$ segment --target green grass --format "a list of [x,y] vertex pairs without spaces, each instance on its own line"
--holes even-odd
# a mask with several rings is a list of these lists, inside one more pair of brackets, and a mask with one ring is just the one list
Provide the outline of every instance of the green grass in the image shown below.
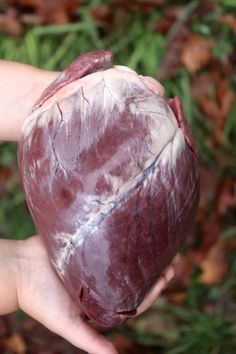
[[[49,70],[61,70],[66,66],[78,55],[87,51],[99,49],[109,49],[114,52],[114,63],[129,66],[144,75],[158,77],[158,69],[165,55],[167,44],[167,39],[172,36],[179,24],[175,25],[169,35],[165,36],[152,30],[153,24],[162,14],[157,11],[150,14],[135,13],[128,15],[123,24],[111,31],[107,30],[103,24],[93,22],[90,17],[89,6],[85,5],[80,10],[81,21],[77,23],[58,26],[44,26],[29,28],[22,38],[16,38],[0,33],[0,59],[20,61]],[[202,286],[198,278],[198,274],[193,274],[186,301],[183,306],[164,305],[164,322],[168,320],[172,324],[166,332],[153,334],[144,329],[140,330],[138,324],[130,335],[135,341],[146,346],[155,346],[167,354],[232,354],[236,352],[235,334],[235,325],[234,320],[224,303],[224,299],[228,296],[235,301],[236,260],[232,254],[229,274],[221,285],[213,287]],[[177,95],[181,97],[188,122],[191,127],[199,148],[201,164],[213,169],[216,174],[236,176],[236,153],[235,149],[236,133],[236,105],[234,104],[228,118],[223,132],[225,140],[217,149],[213,148],[211,141],[211,126],[202,114],[196,101],[192,100],[190,88],[193,77],[182,67],[173,78],[163,81],[169,96]],[[29,213],[26,208],[23,194],[21,190],[19,176],[16,172],[6,185],[3,196],[0,201],[0,235],[20,239],[27,237],[35,232]],[[194,20],[191,26],[191,30],[213,40],[215,44],[213,51],[215,58],[221,61],[225,60],[235,44],[235,37],[225,24],[216,23],[217,14],[221,13],[227,9],[224,5],[235,7],[235,1],[231,0],[224,1],[218,0],[220,5],[211,14]],[[0,170],[6,166],[12,166],[17,171],[16,144],[11,143],[0,143]],[[234,211],[232,211],[224,221],[224,228],[222,232],[222,238],[229,239],[236,236]],[[217,160],[219,156],[227,157],[228,163],[224,170],[220,169]],[[214,313],[208,313],[202,305],[206,300],[213,303]],[[196,1],[188,2],[187,13],[196,7]],[[235,85],[235,78],[232,78],[232,85]],[[94,4],[103,2],[93,1]],[[160,312],[156,315],[159,319]]]

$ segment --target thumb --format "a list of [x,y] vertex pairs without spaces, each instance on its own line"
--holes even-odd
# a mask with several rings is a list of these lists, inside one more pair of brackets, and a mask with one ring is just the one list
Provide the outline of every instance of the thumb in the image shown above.
[[138,307],[136,316],[139,315],[147,310],[157,299],[159,297],[161,293],[166,287],[169,282],[174,276],[175,272],[174,273],[174,268],[172,265],[167,268],[163,274],[158,280],[154,286],[149,292],[144,299],[140,306]]
[[91,327],[87,324],[78,316],[75,318],[69,318],[61,323],[57,323],[51,330],[55,333],[61,336],[71,343],[75,346],[84,350],[91,354],[118,354],[112,343],[107,340],[104,336],[98,333]]

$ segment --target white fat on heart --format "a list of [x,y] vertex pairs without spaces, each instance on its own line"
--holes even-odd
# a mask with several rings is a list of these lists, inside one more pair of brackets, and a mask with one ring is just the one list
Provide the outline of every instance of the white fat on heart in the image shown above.
[[[133,116],[137,115],[137,119],[148,119],[148,123],[150,135],[150,139],[144,141],[150,153],[147,157],[144,163],[144,169],[148,168],[163,149],[173,138],[178,128],[178,124],[175,115],[162,98],[148,93],[140,98],[136,95],[134,87],[138,87],[146,91],[146,87],[141,78],[134,72],[128,68],[127,69],[121,68],[115,68],[104,71],[91,74],[66,86],[60,90],[41,107],[32,113],[31,117],[25,125],[24,133],[28,138],[28,145],[32,139],[30,134],[37,120],[37,127],[46,127],[51,119],[62,119],[64,123],[68,122],[69,117],[73,116],[73,109],[81,109],[81,131],[85,133],[80,135],[80,144],[81,148],[96,143],[88,128],[90,121],[87,117],[91,116],[91,107],[101,107],[105,113],[101,118],[100,129],[104,129],[108,124],[108,120],[112,118],[112,112],[115,106],[122,112],[124,109],[125,97],[121,98],[121,92],[128,92],[134,95],[129,107]],[[73,104],[67,104],[64,96],[68,95],[72,98]],[[132,166],[133,170],[133,177],[138,174],[137,166]],[[52,106],[48,107],[50,101]],[[130,154],[128,148],[126,153]],[[120,180],[117,184],[122,184]],[[122,189],[126,189],[125,185]]]
[[[37,117],[44,112],[49,110],[55,104],[79,91],[83,91],[85,97],[89,102],[89,97],[91,100],[96,99],[100,99],[100,95],[99,97],[96,92],[95,98],[93,95],[97,85],[101,85],[105,86],[105,81],[110,82],[111,78],[114,78],[118,76],[121,84],[120,75],[124,70],[113,68],[107,70],[103,71],[96,72],[74,81],[66,85],[57,91],[54,95],[50,97],[44,102],[42,106],[38,108],[29,115],[25,120],[22,128],[23,136],[26,137],[30,134],[34,127],[36,123]],[[118,85],[112,81],[112,87],[107,88],[110,93],[107,98],[108,98],[108,104],[111,100],[111,93],[115,96],[119,97],[118,92],[116,93],[114,92],[120,89],[119,85]],[[130,77],[138,76],[135,72],[131,71],[127,67],[128,71],[124,74],[133,75]]]
[[[76,230],[74,234],[65,234],[67,233],[60,234],[56,234],[55,233],[54,238],[58,246],[58,247],[54,252],[54,258],[53,263],[57,270],[60,276],[64,275],[65,268],[74,252],[76,251],[76,248],[80,246],[83,242],[83,241],[80,235],[81,235],[79,228],[78,230]],[[76,247],[74,247],[73,248],[73,244],[76,240]]]
[[160,161],[162,166],[168,166],[172,168],[175,168],[176,162],[180,156],[186,146],[184,135],[181,129],[179,128],[176,132],[174,137],[162,152]]
[[[23,136],[27,137],[31,132],[35,126],[38,116],[42,115],[42,113],[50,110],[52,106],[64,100],[78,91],[81,91],[86,101],[92,103],[101,100],[101,92],[104,91],[103,93],[104,107],[109,106],[113,101],[117,104],[121,111],[124,109],[124,102],[122,102],[122,92],[128,89],[132,91],[132,86],[136,85],[144,90],[148,87],[144,82],[142,77],[138,75],[135,71],[123,66],[118,66],[106,70],[93,73],[66,85],[60,89],[52,96],[43,103],[43,105],[31,113],[25,120],[22,128]],[[48,121],[40,119],[38,123],[41,127]],[[68,114],[63,117],[65,121],[70,115]],[[58,114],[58,119],[60,119],[60,114]]]
[[136,75],[138,74],[132,69],[128,67],[120,65],[114,65],[114,68],[119,70],[135,74]]
[[64,233],[60,234],[54,234],[54,238],[57,244],[57,246],[54,251],[53,263],[58,272],[60,276],[63,276],[65,272],[65,269],[74,253],[80,248],[82,249],[82,245],[84,244],[85,240],[83,233],[89,232],[90,235],[96,231],[96,226],[90,227],[92,226],[88,223],[81,227],[76,229],[73,234],[68,234]]

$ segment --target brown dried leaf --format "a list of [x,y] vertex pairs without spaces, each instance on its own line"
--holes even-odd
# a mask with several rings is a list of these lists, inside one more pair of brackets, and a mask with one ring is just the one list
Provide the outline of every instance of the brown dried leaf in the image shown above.
[[11,35],[18,36],[22,35],[23,33],[23,28],[18,16],[17,10],[12,7],[11,7],[7,9],[5,13],[1,14],[0,15],[0,31],[2,31]]
[[214,121],[214,123],[218,124],[220,119],[221,126],[222,118],[222,113],[220,108],[216,101],[208,96],[209,95],[203,95],[201,98],[200,105],[203,111],[210,119]]
[[95,5],[91,7],[91,12],[92,18],[96,21],[104,22],[105,23],[110,24],[112,21],[112,14],[111,9],[108,5],[104,4],[98,4],[100,5]]
[[221,216],[227,213],[228,209],[228,208],[235,207],[236,209],[236,182],[231,178],[226,178],[221,181],[218,191],[217,208],[217,213]]
[[190,72],[194,73],[203,68],[208,64],[212,57],[211,50],[212,46],[213,46],[212,42],[205,40],[202,36],[194,34],[191,34],[183,47],[181,54],[181,61]]
[[62,24],[70,22],[75,15],[75,11],[77,10],[79,4],[77,0],[53,0],[49,1],[33,0],[8,0],[8,4],[15,5],[24,12],[27,8],[27,13],[30,9],[32,13],[33,12],[37,12],[42,19],[42,23],[49,23]]
[[8,350],[16,354],[25,354],[27,349],[26,344],[22,336],[18,333],[14,333],[9,338],[5,340],[5,344]]
[[[200,172],[200,187],[201,193],[199,207],[200,210],[206,213],[208,212],[210,204],[211,204],[215,201],[216,193],[216,189],[218,185],[219,179],[219,177],[217,173],[211,169],[205,167],[201,167]],[[203,219],[197,219],[202,222],[205,220]]]
[[191,92],[193,97],[199,100],[203,97],[201,96],[208,96],[210,93],[214,88],[214,84],[212,79],[209,74],[202,73],[195,77],[191,87]]
[[218,77],[215,80],[216,84],[216,88],[217,100],[221,109],[223,117],[226,119],[231,109],[233,101],[234,101],[234,95],[233,91],[230,86],[228,81],[226,79],[222,79],[218,73]]
[[201,246],[200,251],[201,252],[203,257],[207,254],[213,245],[218,241],[221,231],[221,221],[216,213],[211,213],[209,217],[206,217],[202,224],[202,242]]
[[130,353],[130,349],[131,350],[133,345],[131,341],[124,335],[122,334],[116,334],[113,338],[113,342],[114,346],[118,349],[120,353]]
[[3,194],[6,186],[6,184],[11,177],[12,177],[14,173],[14,169],[10,166],[6,166],[0,170],[0,197]]
[[202,92],[202,94],[199,98],[199,103],[201,108],[203,112],[213,123],[214,133],[213,131],[215,141],[218,145],[222,140],[222,134],[226,120],[234,102],[235,96],[231,88],[229,83],[218,70],[218,65],[215,69],[213,65],[213,69],[211,72],[211,77],[213,85],[215,92],[215,98],[210,97],[209,93]]
[[225,243],[221,240],[216,243],[213,246],[208,253],[206,257],[201,263],[202,275],[201,273],[200,279],[202,283],[209,285],[218,284],[222,282],[227,274],[228,270],[228,265],[226,249]]
[[186,297],[186,291],[176,291],[171,293],[166,297],[168,297],[168,301],[174,304],[180,305],[181,304],[185,301]]

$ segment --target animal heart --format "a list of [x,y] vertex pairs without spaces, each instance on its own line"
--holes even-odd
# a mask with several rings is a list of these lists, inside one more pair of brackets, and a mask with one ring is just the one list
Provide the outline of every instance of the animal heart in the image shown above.
[[179,98],[165,99],[163,87],[154,79],[141,76],[125,66],[111,66],[112,56],[107,50],[83,54],[64,71],[59,76],[44,92],[25,121],[19,148],[19,164],[27,202],[34,221],[47,249],[53,266],[68,291],[88,317],[105,327],[118,325],[134,314],[140,303],[179,250],[193,223],[199,199],[199,177],[194,143],[184,118]]

